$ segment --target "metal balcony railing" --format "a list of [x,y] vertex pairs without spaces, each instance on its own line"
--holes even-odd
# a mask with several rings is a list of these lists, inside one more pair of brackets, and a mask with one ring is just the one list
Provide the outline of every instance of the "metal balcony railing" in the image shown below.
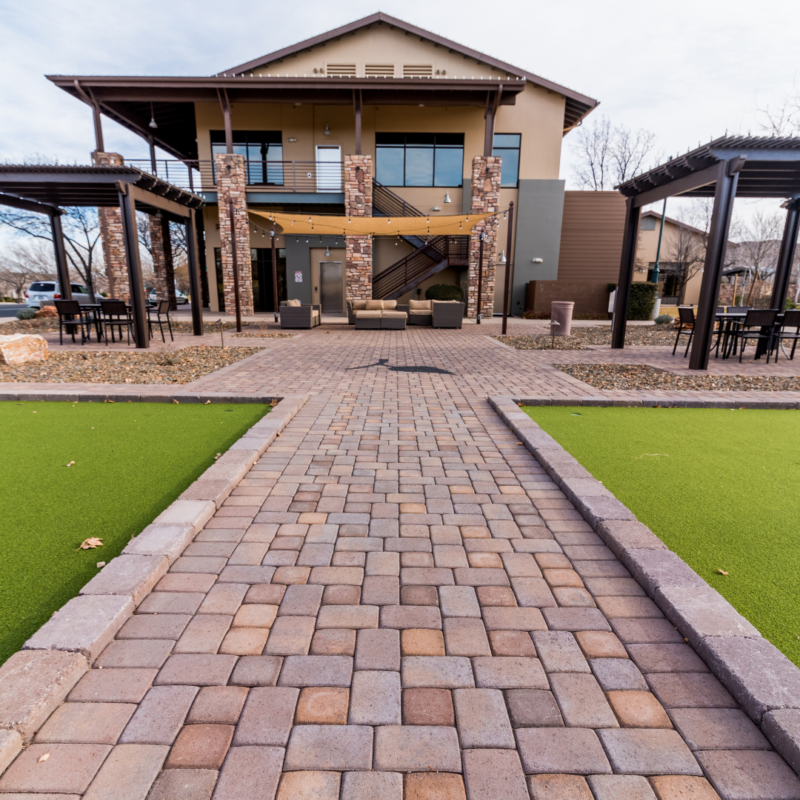
[[[344,171],[342,162],[288,161],[257,161],[245,161],[247,188],[253,191],[283,193],[340,193],[344,191]],[[216,191],[216,171],[215,162],[211,160],[189,160],[185,161],[158,159],[155,163],[155,175],[178,187],[192,191]],[[148,173],[154,173],[151,159],[131,159],[125,163]]]

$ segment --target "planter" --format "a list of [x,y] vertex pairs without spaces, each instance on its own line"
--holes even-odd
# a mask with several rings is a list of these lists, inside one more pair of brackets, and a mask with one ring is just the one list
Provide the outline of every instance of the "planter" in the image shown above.
[[569,336],[571,333],[571,325],[574,306],[574,302],[566,301],[551,301],[551,335],[556,336]]

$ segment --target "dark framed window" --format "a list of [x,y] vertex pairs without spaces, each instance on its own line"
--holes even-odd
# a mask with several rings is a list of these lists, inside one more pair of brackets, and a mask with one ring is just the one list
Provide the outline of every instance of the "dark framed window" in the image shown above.
[[521,134],[494,134],[492,155],[502,157],[501,174],[501,188],[517,188],[519,180],[519,171],[521,138]]
[[459,188],[463,185],[463,174],[464,134],[376,133],[376,175],[378,182],[388,186],[406,186]]
[[[282,135],[280,131],[233,131],[232,132],[233,140],[233,153],[245,156],[248,185],[273,185],[280,186],[284,184],[283,154],[282,147]],[[210,131],[212,155],[227,153],[224,131]]]

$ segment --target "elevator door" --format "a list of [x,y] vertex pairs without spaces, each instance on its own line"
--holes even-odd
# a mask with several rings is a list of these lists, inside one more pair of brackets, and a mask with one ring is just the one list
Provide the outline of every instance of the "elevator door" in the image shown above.
[[321,299],[322,313],[331,314],[343,314],[343,264],[339,261],[320,262]]

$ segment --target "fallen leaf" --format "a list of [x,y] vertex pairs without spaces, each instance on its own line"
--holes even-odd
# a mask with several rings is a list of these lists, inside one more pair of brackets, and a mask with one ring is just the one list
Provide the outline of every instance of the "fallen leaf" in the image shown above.
[[722,575],[727,576],[729,575],[729,573],[723,570],[718,568],[717,571],[718,573]]
[[103,568],[106,564],[107,563],[103,561],[101,562],[97,562],[97,567],[98,569]]
[[216,460],[220,458],[221,457],[221,453],[217,453],[214,457],[214,460]]
[[75,464],[75,463],[76,462],[72,461],[65,466],[69,467]]
[[207,405],[211,403],[211,402],[212,401],[208,400],[203,404]]
[[173,404],[179,404],[179,401],[175,399],[172,400]]
[[44,762],[50,758],[50,753],[45,753],[39,758],[37,763],[41,763]]
[[89,549],[93,549],[104,545],[100,538],[90,537],[83,541],[79,548],[84,550]]

